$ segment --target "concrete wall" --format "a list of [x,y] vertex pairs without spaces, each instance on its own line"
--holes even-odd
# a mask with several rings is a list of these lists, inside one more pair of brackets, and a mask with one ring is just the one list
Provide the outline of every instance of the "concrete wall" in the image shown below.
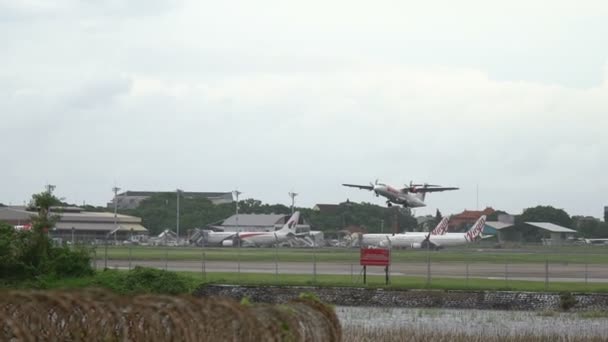
[[[334,305],[351,306],[433,308],[482,309],[513,310],[559,310],[560,299],[558,293],[522,292],[494,291],[454,291],[432,290],[395,290],[356,288],[283,287],[264,286],[266,287],[210,285],[201,287],[194,292],[194,296],[223,296],[239,300],[247,295],[252,302],[283,303],[298,297],[300,293],[307,292],[314,293],[323,301]],[[571,310],[576,311],[599,310],[608,310],[608,294],[574,294],[578,302]]]

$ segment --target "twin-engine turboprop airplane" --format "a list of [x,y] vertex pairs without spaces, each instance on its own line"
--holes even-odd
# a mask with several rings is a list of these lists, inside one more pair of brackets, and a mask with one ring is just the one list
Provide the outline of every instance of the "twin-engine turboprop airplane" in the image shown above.
[[282,228],[276,231],[264,232],[256,231],[258,232],[207,232],[205,236],[206,243],[210,245],[232,246],[240,244],[243,246],[266,246],[286,241],[296,236],[296,227],[298,223],[300,215],[300,212],[296,211]]
[[414,208],[427,206],[424,202],[426,193],[454,190],[460,189],[456,187],[443,187],[438,185],[426,184],[413,184],[410,181],[410,185],[400,189],[383,183],[379,183],[377,179],[376,182],[369,185],[343,184],[342,185],[347,187],[351,187],[373,191],[377,197],[382,196],[387,199],[387,204],[390,208],[393,203],[408,208]]

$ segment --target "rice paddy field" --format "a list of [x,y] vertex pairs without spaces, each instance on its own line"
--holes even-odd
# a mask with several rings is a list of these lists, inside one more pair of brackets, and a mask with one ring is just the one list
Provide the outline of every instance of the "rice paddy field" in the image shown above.
[[359,342],[368,341],[604,341],[608,340],[608,312],[589,312],[579,313],[557,312],[501,311],[477,310],[421,309],[355,307],[336,307],[336,312],[341,322],[345,341]]

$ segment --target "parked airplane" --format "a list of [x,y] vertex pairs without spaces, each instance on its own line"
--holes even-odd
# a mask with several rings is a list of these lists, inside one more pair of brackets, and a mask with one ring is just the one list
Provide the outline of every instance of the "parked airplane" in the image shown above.
[[486,217],[485,215],[480,217],[468,231],[464,233],[447,233],[440,235],[436,235],[428,234],[422,238],[418,236],[397,235],[389,237],[392,247],[419,248],[426,248],[439,249],[444,247],[462,245],[473,242],[480,236],[485,226]]
[[300,215],[300,212],[295,212],[281,229],[275,231],[265,232],[207,232],[205,238],[206,244],[211,245],[231,246],[240,244],[243,246],[253,246],[274,245],[272,244],[283,242],[295,236],[296,232],[296,227],[298,223]]
[[401,205],[411,208],[422,207],[427,206],[424,202],[426,193],[453,190],[457,190],[460,188],[454,187],[443,187],[438,185],[426,184],[413,184],[410,181],[410,185],[400,189],[381,183],[380,184],[377,179],[376,182],[369,185],[343,184],[342,185],[347,187],[351,187],[373,191],[377,197],[380,196],[387,198],[387,204],[390,208],[393,203]]
[[[427,232],[407,232],[399,234],[363,234],[361,241],[362,245],[368,245],[388,246],[388,240],[391,240],[397,237],[408,239],[414,242],[423,240],[430,234]],[[447,232],[449,217],[444,217],[438,224],[430,233],[432,235],[442,235]]]

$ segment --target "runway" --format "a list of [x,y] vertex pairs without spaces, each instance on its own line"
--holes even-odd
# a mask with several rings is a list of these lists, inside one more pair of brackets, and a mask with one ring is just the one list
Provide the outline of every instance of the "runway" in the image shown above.
[[[429,270],[432,277],[459,278],[474,278],[510,280],[545,281],[574,282],[608,283],[608,265],[560,264],[511,264],[489,263],[431,263],[430,267],[425,263],[403,263],[391,265],[390,272],[392,276],[403,276],[426,277]],[[157,260],[149,261],[132,261],[130,265],[128,260],[108,260],[107,268],[127,269],[136,265],[176,271],[199,272],[224,272],[265,273],[274,274],[278,269],[278,274],[313,274],[316,269],[316,274],[339,275],[350,275],[356,278],[362,271],[362,267],[358,264],[327,262],[320,262],[316,264],[299,262],[247,262],[217,261],[188,261],[162,261]],[[383,275],[385,270],[381,267],[368,267],[367,275]],[[101,270],[104,266],[104,259],[97,259],[97,268]]]

